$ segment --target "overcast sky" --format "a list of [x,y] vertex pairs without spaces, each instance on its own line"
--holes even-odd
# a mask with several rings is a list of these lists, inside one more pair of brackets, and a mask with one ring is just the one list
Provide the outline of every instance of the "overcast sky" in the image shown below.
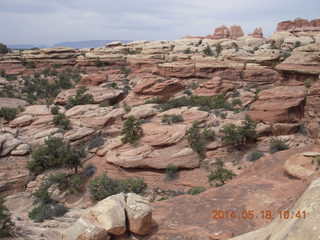
[[63,0],[0,0],[0,42],[11,44],[29,43],[34,44],[50,44],[63,41],[98,40],[116,39],[127,40],[174,40],[186,35],[206,35],[211,34],[214,28],[223,24],[228,26],[236,24],[242,26],[245,34],[251,32],[255,27],[259,26],[263,28],[265,35],[269,35],[275,30],[277,22],[301,17],[309,19],[320,18],[320,0],[195,0]]

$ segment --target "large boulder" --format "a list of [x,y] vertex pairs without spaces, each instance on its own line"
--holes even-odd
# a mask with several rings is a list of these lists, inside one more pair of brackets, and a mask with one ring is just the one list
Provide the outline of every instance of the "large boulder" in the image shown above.
[[305,89],[306,88],[297,86],[295,87],[281,86],[266,90],[260,92],[258,96],[258,101],[254,102],[250,108],[248,114],[254,119],[261,121],[276,123],[284,123],[297,122],[304,116],[305,94],[306,96]]
[[294,155],[287,159],[284,165],[284,169],[286,173],[287,173],[291,176],[295,177],[299,179],[304,180],[311,176],[316,172],[317,168],[316,163],[314,165],[313,161],[313,157],[309,157],[304,155],[305,154],[296,154],[298,155]]
[[149,201],[147,200],[143,197],[139,195],[133,193],[129,193],[127,194],[126,203],[126,213],[128,220],[129,228],[130,232],[140,235],[143,235],[150,234],[152,230],[152,209],[151,209]]
[[152,211],[149,205],[149,201],[142,197],[133,193],[123,194],[125,193],[118,193],[120,194],[113,195],[99,202],[94,206],[87,209],[83,215],[70,227],[64,230],[61,236],[60,240],[107,240],[114,235],[119,236],[124,234],[128,230],[133,233],[140,235],[145,235],[151,233],[152,221]]
[[110,234],[117,235],[121,235],[125,233],[126,229],[125,202],[125,194],[121,193],[116,195],[111,196],[99,202],[94,206],[88,209],[76,223],[69,228],[64,231],[62,235],[62,240],[79,240],[104,239]]
[[20,106],[21,107],[25,107],[27,104],[27,102],[23,100],[14,98],[9,98],[1,97],[0,100],[0,107],[16,108]]

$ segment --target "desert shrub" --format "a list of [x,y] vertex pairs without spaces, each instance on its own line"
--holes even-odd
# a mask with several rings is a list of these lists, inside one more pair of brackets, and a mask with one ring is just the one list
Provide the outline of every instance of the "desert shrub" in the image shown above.
[[71,193],[77,193],[81,192],[82,177],[81,179],[80,175],[76,174],[72,176],[69,182],[69,189]]
[[127,120],[125,121],[124,122],[121,134],[124,135],[121,139],[122,142],[124,143],[128,143],[132,144],[143,136],[143,130],[141,126],[141,122],[134,117],[133,116],[129,116]]
[[16,108],[12,108],[2,107],[0,109],[0,117],[4,118],[6,121],[10,121],[16,118],[16,116],[19,112],[20,111]]
[[112,83],[108,83],[107,86],[109,88],[111,88],[118,89],[117,82],[110,82]]
[[57,126],[61,127],[64,130],[70,130],[71,128],[70,122],[68,118],[66,117],[64,113],[59,113],[53,117],[53,123]]
[[51,114],[53,115],[57,115],[59,112],[59,107],[57,106],[53,106],[51,109]]
[[226,96],[224,94],[220,94],[214,97],[200,96],[192,95],[194,96],[187,96],[189,97],[184,96],[179,98],[173,99],[164,104],[161,105],[161,110],[164,111],[174,108],[178,108],[186,106],[191,107],[199,107],[199,110],[205,111],[209,111],[215,109],[220,109],[233,110],[233,108],[231,104],[226,100]]
[[154,97],[150,99],[147,99],[145,102],[145,104],[159,104],[161,102],[161,98],[158,96]]
[[103,101],[99,103],[99,107],[108,107],[110,105],[108,101],[104,100],[106,101]]
[[192,127],[191,128],[187,130],[186,135],[187,133],[187,139],[192,150],[198,153],[202,158],[205,157],[205,150],[206,146],[209,142],[214,140],[215,136],[215,133],[211,130],[207,130],[207,129],[201,132],[201,130],[199,126],[201,124],[198,122],[194,122]]
[[312,81],[310,79],[306,79],[304,82],[305,87],[310,88],[312,85]]
[[182,122],[184,120],[182,116],[180,115],[174,114],[170,115],[166,114],[162,117],[162,123],[172,124],[175,123]]
[[199,84],[194,82],[192,82],[190,86],[191,89],[194,90],[198,88],[199,86]]
[[8,235],[10,235],[11,230],[12,232],[13,223],[11,222],[10,215],[9,211],[5,205],[5,201],[4,197],[0,194],[0,231],[0,238],[5,237]]
[[319,167],[320,165],[320,156],[316,157],[315,157],[312,162],[318,165]]
[[0,54],[4,54],[8,53],[10,49],[4,44],[2,43],[0,43]]
[[126,78],[131,72],[131,70],[128,66],[128,68],[124,66],[122,66],[120,70],[121,70],[121,71],[124,75]]
[[94,60],[94,65],[97,67],[101,67],[105,66],[105,63],[98,58]]
[[282,139],[276,138],[271,138],[270,141],[270,145],[269,152],[272,154],[276,152],[289,149],[289,145],[285,143]]
[[128,113],[131,111],[131,106],[130,106],[126,104],[123,106],[123,107],[127,114]]
[[41,173],[44,169],[54,168],[64,166],[68,168],[74,168],[77,173],[77,167],[81,165],[81,159],[83,156],[83,149],[77,149],[73,148],[68,144],[64,143],[61,138],[54,137],[50,136],[47,140],[45,140],[44,144],[35,150],[32,154],[32,159],[27,166],[29,170],[37,174]]
[[237,126],[231,123],[229,124],[224,125],[220,131],[222,133],[225,135],[222,139],[222,142],[227,145],[231,145],[233,147],[237,149],[239,149],[243,147],[248,143],[253,142],[255,142],[258,136],[255,130],[256,125],[252,119],[247,115],[246,116],[244,121],[242,121],[242,126]]
[[174,165],[170,165],[172,164],[168,165],[167,166],[165,171],[166,175],[166,180],[171,181],[172,181],[177,179],[179,175],[178,171],[178,167]]
[[57,69],[55,68],[60,68],[61,66],[61,64],[57,63],[53,63],[51,66],[51,67]]
[[21,60],[21,64],[25,67],[29,69],[34,68],[35,68],[35,62],[31,61],[27,61],[27,59],[23,58]]
[[232,105],[233,106],[237,106],[235,105],[242,106],[242,101],[238,98],[234,98],[231,103]]
[[192,95],[192,91],[188,89],[185,89],[183,92],[183,94],[185,94],[189,96]]
[[88,148],[89,150],[103,146],[105,141],[104,140],[103,136],[100,134],[95,135],[91,140],[90,140],[88,144]]
[[223,49],[220,43],[219,42],[216,46],[216,53],[218,57],[221,53]]
[[97,169],[94,165],[90,164],[86,166],[83,170],[83,172],[84,176],[89,177],[93,176]]
[[68,210],[66,207],[61,204],[56,203],[54,204],[47,204],[41,205],[32,209],[29,213],[28,215],[30,219],[31,219],[35,222],[42,222],[47,219],[52,219],[55,217],[59,217],[64,215]]
[[216,170],[212,171],[208,176],[208,179],[210,182],[214,180],[215,182],[216,180],[216,186],[220,186],[224,185],[226,180],[231,179],[235,176],[234,172],[230,170],[224,168],[224,163],[222,159],[221,158],[217,158],[216,165],[217,165]]
[[300,47],[301,46],[301,42],[300,41],[296,41],[294,45],[294,48]]
[[110,196],[121,192],[126,192],[124,193],[130,192],[141,193],[146,187],[146,185],[143,178],[130,178],[122,179],[118,180],[109,178],[106,174],[103,175],[95,178],[90,181],[88,186],[91,194],[95,200],[101,200]]
[[283,56],[285,59],[291,56],[291,53],[286,51],[286,52],[283,53]]
[[92,104],[94,102],[93,97],[91,94],[85,93],[87,90],[87,88],[82,86],[77,90],[77,91],[75,96],[73,96],[69,97],[69,103],[74,106],[79,105]]
[[187,193],[193,195],[197,195],[206,190],[204,189],[206,188],[202,187],[194,186],[196,187],[191,187],[193,188],[189,189]]
[[59,189],[63,190],[68,188],[69,186],[68,176],[67,174],[62,172],[60,172],[52,174],[48,177],[49,183],[58,184]]
[[248,160],[252,162],[256,161],[260,158],[264,156],[264,153],[258,150],[254,150],[250,151],[250,152],[247,157]]
[[190,48],[186,48],[183,52],[185,54],[190,54],[191,52]]
[[203,51],[204,55],[207,56],[213,56],[213,53],[209,45],[207,45],[205,49]]

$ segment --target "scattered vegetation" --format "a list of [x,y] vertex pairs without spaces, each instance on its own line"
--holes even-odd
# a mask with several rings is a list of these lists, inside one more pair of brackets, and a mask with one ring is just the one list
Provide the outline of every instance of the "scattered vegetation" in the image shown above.
[[221,53],[223,49],[220,43],[219,42],[216,46],[216,53],[218,57]]
[[206,56],[213,56],[213,53],[209,45],[207,45],[205,49],[204,48],[203,52],[205,55]]
[[132,144],[142,137],[143,135],[143,130],[141,126],[141,122],[134,117],[133,116],[129,116],[127,120],[125,121],[124,122],[121,134],[124,135],[121,139],[122,142],[124,143],[128,143]]
[[246,144],[251,142],[255,142],[258,136],[255,130],[256,125],[252,119],[247,115],[246,116],[244,122],[243,120],[241,126],[235,126],[237,125],[231,123],[229,124],[224,125],[220,131],[222,133],[225,135],[222,139],[222,142],[227,145],[231,145],[233,147],[237,149],[239,149],[243,148]]
[[208,178],[210,182],[214,180],[215,182],[216,180],[216,187],[224,185],[225,183],[228,179],[232,179],[235,175],[236,176],[234,172],[230,170],[224,168],[224,162],[221,158],[217,158],[216,161],[216,166],[217,164],[216,170],[212,171],[209,175]]
[[28,169],[36,174],[40,174],[44,170],[51,168],[61,167],[63,166],[67,168],[73,168],[76,174],[78,167],[82,165],[81,158],[85,156],[82,148],[77,149],[73,148],[68,144],[63,142],[61,138],[54,137],[50,136],[47,140],[45,140],[44,144],[35,150],[32,154],[32,160],[27,164]]
[[297,48],[301,46],[301,42],[300,41],[296,41],[294,45],[294,48]]
[[21,59],[21,64],[27,68],[28,69],[32,69],[36,67],[36,65],[34,61],[28,61],[25,59]]
[[319,165],[320,167],[320,156],[317,156],[319,157],[315,157],[313,160],[313,163],[316,163],[318,167]]
[[[40,72],[35,72],[33,76],[23,76],[22,79],[24,80],[23,84],[22,93],[26,94],[26,100],[32,103],[40,99],[45,99],[48,104],[51,104],[53,99],[57,96],[60,91],[64,89],[69,89],[73,87],[77,82],[79,82],[81,77],[79,73],[79,69],[74,70],[74,72],[71,68],[67,68],[59,73],[55,70],[47,69],[43,77]],[[45,77],[46,74],[52,76],[50,75],[54,75],[54,78],[49,80],[47,77]]]
[[310,88],[312,85],[312,81],[310,79],[306,79],[304,82],[305,87]]
[[276,152],[285,150],[289,149],[289,145],[285,143],[282,139],[276,138],[274,138],[274,137],[270,139],[270,145],[269,152],[272,154]]
[[264,156],[264,153],[258,150],[255,149],[251,151],[250,152],[247,157],[248,160],[252,162],[254,162],[258,160],[260,158]]
[[121,70],[121,71],[124,75],[126,78],[131,72],[131,70],[128,66],[128,68],[124,66],[122,66],[120,70]]
[[1,43],[0,44],[0,54],[5,54],[9,52],[10,50],[5,44]]
[[154,97],[150,99],[147,99],[145,102],[145,104],[159,104],[161,102],[161,98],[158,96]]
[[35,222],[42,222],[47,219],[52,219],[55,217],[63,216],[68,210],[64,205],[60,204],[59,204],[55,201],[51,199],[51,195],[48,191],[48,190],[50,186],[51,185],[46,182],[45,181],[33,195],[35,198],[34,204],[38,206],[34,208],[28,214],[30,219],[31,219]]
[[12,229],[13,224],[10,219],[10,215],[9,211],[5,205],[5,200],[3,196],[1,194],[0,197],[0,238],[7,236],[11,231]]
[[[55,125],[60,127],[61,129],[66,130],[70,130],[71,128],[70,122],[68,118],[66,117],[64,113],[60,113],[56,114],[53,118],[53,122]],[[52,109],[51,110],[52,112]]]
[[57,115],[59,112],[59,107],[57,106],[53,106],[51,109],[51,114],[53,115]]
[[193,195],[197,195],[203,192],[204,190],[205,192],[205,188],[204,187],[200,187],[196,186],[194,188],[193,186],[190,190],[189,189],[187,193]]
[[190,48],[188,48],[184,50],[183,53],[186,54],[190,54],[191,52]]
[[173,99],[164,104],[161,105],[161,110],[164,111],[174,108],[178,108],[186,106],[189,107],[199,107],[199,110],[205,111],[209,111],[215,109],[233,110],[233,108],[232,104],[228,102],[225,95],[224,94],[220,94],[214,97],[200,96],[193,95],[188,97],[184,96],[179,98]]
[[184,121],[183,117],[182,116],[177,114],[173,114],[171,115],[165,114],[162,118],[162,123],[171,124],[180,122]]
[[87,90],[87,88],[83,86],[82,86],[78,88],[75,96],[73,96],[69,97],[69,103],[74,106],[79,105],[92,104],[94,102],[93,97],[91,94],[85,93]]
[[23,110],[22,108],[13,108],[1,107],[0,110],[0,117],[4,118],[5,119],[3,120],[10,121],[16,118],[17,114]]
[[98,58],[94,60],[94,65],[99,68],[105,66],[105,63],[104,62],[99,59],[101,58]]
[[88,148],[89,150],[103,146],[105,142],[103,137],[102,134],[98,134],[96,135],[90,140],[88,144]]
[[176,180],[179,176],[178,167],[174,165],[170,165],[172,164],[168,165],[167,166],[165,171],[166,175],[166,180],[171,181]]
[[95,200],[101,200],[115,194],[122,192],[129,193],[127,192],[141,193],[146,187],[146,185],[143,178],[132,178],[118,179],[113,179],[109,178],[106,174],[103,175],[95,178],[90,181],[88,186],[91,194]]
[[206,146],[209,142],[214,140],[215,136],[215,133],[211,130],[205,130],[201,132],[201,130],[199,126],[201,124],[198,122],[194,122],[192,127],[188,130],[187,131],[187,139],[191,148],[200,155],[200,157],[204,158],[205,156],[205,150]]

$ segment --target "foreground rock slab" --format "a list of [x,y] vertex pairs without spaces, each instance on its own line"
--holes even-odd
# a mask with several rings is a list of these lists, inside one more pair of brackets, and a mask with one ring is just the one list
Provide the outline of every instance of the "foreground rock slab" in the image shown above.
[[314,240],[319,239],[320,233],[320,229],[318,225],[320,221],[320,177],[312,182],[306,190],[293,207],[287,209],[289,210],[287,211],[295,213],[305,211],[306,213],[306,219],[303,214],[301,219],[294,217],[287,219],[278,219],[268,226],[264,228],[233,238],[231,240],[259,240],[263,239],[274,240],[299,240],[303,239]]

